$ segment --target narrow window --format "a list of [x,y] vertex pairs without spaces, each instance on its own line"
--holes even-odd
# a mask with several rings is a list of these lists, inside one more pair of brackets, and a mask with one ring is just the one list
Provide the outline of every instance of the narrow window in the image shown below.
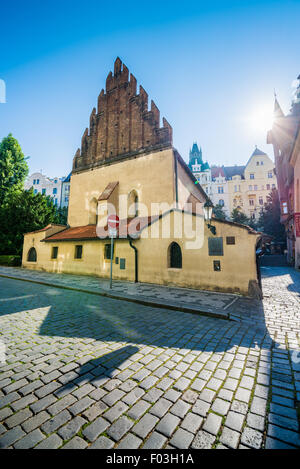
[[108,245],[108,243],[104,245],[104,259],[109,259],[110,261],[111,255],[111,244],[109,243]]
[[75,248],[75,259],[81,259],[82,257],[82,245],[76,245]]
[[52,253],[51,258],[53,259],[57,259],[58,251],[58,247],[52,247]]
[[27,261],[30,262],[36,262],[37,260],[37,256],[36,249],[33,247],[29,249],[27,257]]
[[173,268],[182,268],[182,255],[180,246],[175,242],[172,242],[169,247],[169,258],[168,267]]

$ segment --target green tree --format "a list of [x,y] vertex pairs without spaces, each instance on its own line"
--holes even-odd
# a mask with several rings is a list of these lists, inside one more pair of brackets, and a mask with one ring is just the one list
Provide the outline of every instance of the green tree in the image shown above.
[[10,133],[7,137],[3,138],[0,144],[0,207],[8,200],[13,192],[22,190],[25,179],[28,174],[28,166],[25,157],[17,140]]
[[226,215],[224,211],[224,207],[219,204],[218,204],[213,207],[213,214],[217,219],[221,219],[222,220],[226,219]]
[[12,193],[9,199],[0,209],[0,254],[16,254],[20,255],[22,251],[24,233],[37,230],[43,228],[51,223],[59,223],[59,214],[51,198],[40,193],[34,194],[32,187],[29,191],[16,191]]
[[240,209],[236,208],[235,207],[232,211],[231,216],[231,220],[237,223],[248,225],[249,225],[250,221],[250,220]]
[[68,224],[67,223],[68,211],[68,207],[61,207],[57,208],[58,223],[64,225]]
[[281,214],[279,197],[277,189],[272,189],[271,193],[267,197],[267,201],[264,206],[261,212],[258,224],[263,232],[270,235],[274,237],[274,241],[281,242],[286,241],[286,235],[284,226],[280,222],[280,218]]

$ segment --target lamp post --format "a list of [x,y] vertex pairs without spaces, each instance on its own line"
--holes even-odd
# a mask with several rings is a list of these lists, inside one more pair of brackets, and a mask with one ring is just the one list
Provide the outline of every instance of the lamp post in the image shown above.
[[213,209],[213,205],[210,199],[206,201],[203,207],[204,214],[204,218],[208,227],[214,236],[216,233],[216,227],[212,225],[211,224],[212,215]]

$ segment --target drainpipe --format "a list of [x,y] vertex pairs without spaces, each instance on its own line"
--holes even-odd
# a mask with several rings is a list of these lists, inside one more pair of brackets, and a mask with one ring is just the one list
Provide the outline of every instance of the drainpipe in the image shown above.
[[132,244],[133,240],[132,238],[129,238],[129,244],[132,249],[134,249],[135,253],[135,283],[139,282],[138,281],[138,251],[136,247]]

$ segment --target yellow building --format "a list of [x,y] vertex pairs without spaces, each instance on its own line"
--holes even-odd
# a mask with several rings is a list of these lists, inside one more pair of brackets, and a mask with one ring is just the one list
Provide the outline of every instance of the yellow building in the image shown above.
[[148,95],[141,86],[137,95],[136,80],[118,58],[114,67],[114,73],[110,72],[106,81],[106,91],[102,90],[98,99],[98,109],[93,109],[90,119],[90,126],[84,133],[81,144],[74,157],[69,202],[68,226],[50,225],[41,230],[24,235],[23,267],[47,271],[94,275],[105,277],[110,276],[110,242],[107,230],[107,216],[114,213],[120,216],[120,224],[114,244],[113,259],[113,278],[118,279],[195,288],[255,295],[260,295],[255,249],[260,236],[249,227],[215,219],[210,222],[215,228],[215,235],[204,220],[203,206],[209,199],[181,157],[172,145],[172,129],[165,119],[161,128],[159,111],[153,101],[148,109]]
[[[211,167],[212,178],[211,187],[207,192],[211,197],[215,204],[220,202],[229,218],[233,209],[238,208],[249,217],[257,220],[264,205],[267,201],[267,197],[273,188],[277,188],[277,182],[274,169],[275,165],[268,155],[260,150],[256,147],[245,166],[233,166]],[[206,190],[206,185],[202,187]]]

